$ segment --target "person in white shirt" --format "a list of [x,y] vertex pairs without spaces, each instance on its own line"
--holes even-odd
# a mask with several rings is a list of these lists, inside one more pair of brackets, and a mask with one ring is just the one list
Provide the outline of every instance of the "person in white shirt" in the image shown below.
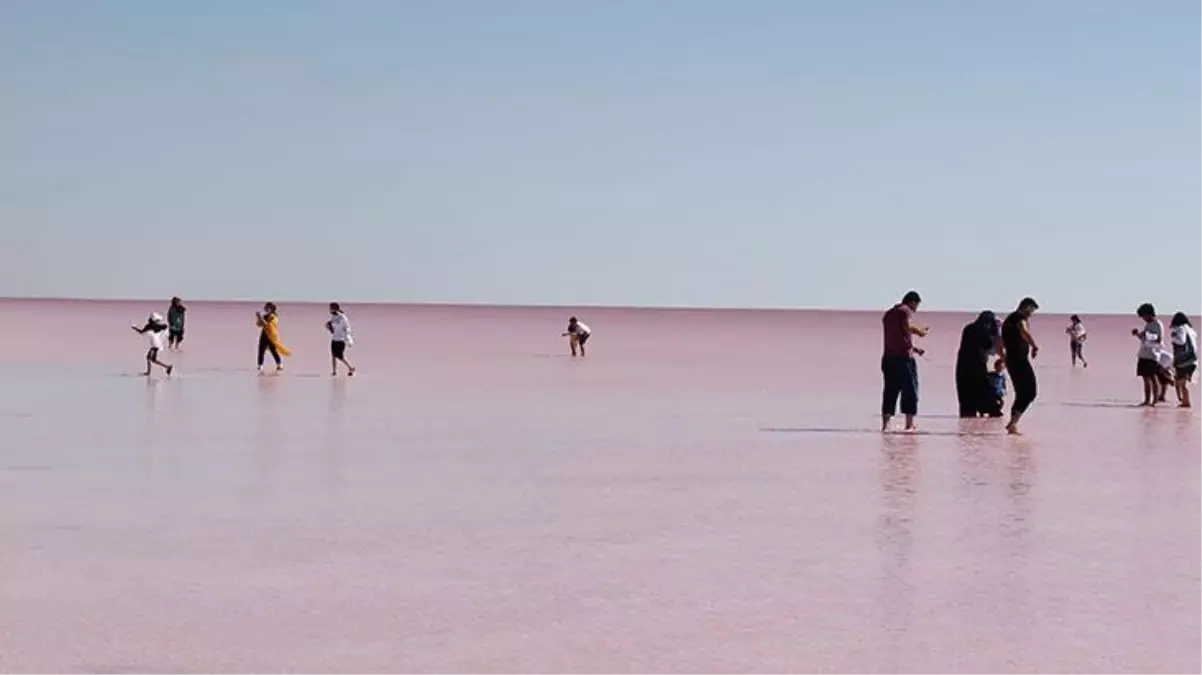
[[1198,336],[1186,315],[1179,311],[1173,317],[1170,324],[1170,339],[1172,346],[1174,381],[1180,407],[1185,408],[1191,407],[1189,388],[1197,368]]
[[339,361],[347,367],[348,376],[352,376],[356,373],[354,366],[345,359],[346,348],[354,343],[349,320],[338,303],[330,303],[329,308],[331,318],[324,324],[331,335],[331,354],[332,376],[337,376]]
[[1070,347],[1072,366],[1075,367],[1079,359],[1083,366],[1087,368],[1088,364],[1083,355],[1083,347],[1087,337],[1087,332],[1084,325],[1079,316],[1074,314],[1070,318],[1070,324],[1065,331],[1070,338]]
[[151,376],[152,364],[164,368],[169,377],[173,371],[173,366],[159,361],[158,354],[163,347],[165,334],[168,329],[168,325],[160,314],[152,313],[144,326],[130,325],[135,332],[148,336],[149,348],[146,354],[146,370],[142,375]]
[[1132,333],[1140,342],[1137,358],[1136,374],[1144,381],[1144,400],[1141,406],[1152,406],[1165,401],[1166,394],[1160,361],[1160,354],[1163,350],[1163,342],[1164,330],[1163,325],[1157,318],[1154,306],[1149,303],[1143,303],[1137,310],[1137,316],[1146,323],[1142,329],[1133,329]]
[[569,344],[572,357],[577,356],[577,349],[579,346],[579,353],[581,357],[585,356],[585,345],[591,335],[591,331],[587,325],[581,322],[573,315],[569,320],[566,332],[561,335],[569,338]]

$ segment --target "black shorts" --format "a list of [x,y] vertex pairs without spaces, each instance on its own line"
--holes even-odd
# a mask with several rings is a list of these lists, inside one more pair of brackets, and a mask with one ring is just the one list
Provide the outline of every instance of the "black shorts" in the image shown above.
[[1137,362],[1137,366],[1136,373],[1138,377],[1155,377],[1160,375],[1162,369],[1158,361],[1154,359],[1140,358]]
[[583,346],[588,340],[591,334],[589,333],[578,333],[577,336],[577,341],[579,345]]
[[342,341],[331,341],[331,355],[338,360],[344,357],[346,348],[346,342]]
[[170,329],[168,335],[169,341],[176,342],[182,342],[184,337],[184,333],[183,329],[175,330],[177,329]]
[[159,348],[155,347],[151,347],[148,351],[146,355],[147,360],[157,360],[159,352]]
[[1192,365],[1180,366],[1175,367],[1175,375],[1178,380],[1190,380],[1196,371],[1197,365],[1195,364],[1190,364]]

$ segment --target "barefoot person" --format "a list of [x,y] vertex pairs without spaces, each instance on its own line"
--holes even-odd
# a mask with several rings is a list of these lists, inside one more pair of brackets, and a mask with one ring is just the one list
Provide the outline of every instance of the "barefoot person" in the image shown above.
[[1179,311],[1173,317],[1170,324],[1170,339],[1173,349],[1174,379],[1175,387],[1180,407],[1185,408],[1191,407],[1189,387],[1197,367],[1198,347],[1198,336],[1186,315]]
[[162,362],[157,358],[163,346],[164,334],[168,329],[168,325],[159,313],[152,313],[144,326],[131,325],[132,330],[140,334],[147,335],[149,340],[149,349],[146,354],[146,370],[142,375],[151,376],[152,364],[162,367],[169,377],[173,371],[173,366]]
[[1004,320],[1002,328],[1002,348],[1005,365],[1009,373],[1014,394],[1010,420],[1006,427],[1007,432],[1014,435],[1020,435],[1018,424],[1037,396],[1037,386],[1036,375],[1030,360],[1037,357],[1039,349],[1030,331],[1029,320],[1038,308],[1038,303],[1028,296],[1022,300],[1017,309]]
[[589,327],[582,322],[578,321],[577,317],[573,316],[569,319],[566,332],[561,335],[569,338],[569,344],[572,357],[577,356],[578,347],[581,358],[585,356],[585,345],[591,335],[591,331]]
[[184,329],[186,308],[179,297],[172,297],[167,313],[168,333],[168,348],[175,350],[180,349],[184,336]]
[[258,369],[261,374],[266,355],[270,351],[277,367],[277,372],[283,371],[282,357],[291,356],[291,352],[280,340],[278,328],[278,310],[274,303],[269,302],[265,304],[262,312],[256,312],[256,325],[261,329],[259,338],[257,360]]
[[1137,357],[1136,375],[1142,379],[1144,387],[1144,399],[1141,406],[1153,406],[1164,399],[1163,384],[1161,380],[1161,366],[1159,362],[1160,354],[1163,350],[1163,342],[1164,330],[1163,325],[1157,318],[1154,306],[1149,303],[1144,303],[1137,308],[1137,316],[1145,322],[1143,328],[1132,329],[1131,334],[1140,341]]
[[337,376],[339,362],[345,365],[349,376],[354,376],[355,368],[346,360],[345,355],[347,347],[353,344],[353,339],[349,319],[341,309],[339,303],[330,303],[329,310],[331,318],[324,324],[331,335],[331,352],[332,376]]
[[1083,347],[1087,337],[1087,332],[1083,323],[1078,315],[1075,314],[1070,317],[1070,325],[1066,328],[1065,333],[1070,337],[1070,345],[1071,363],[1074,368],[1079,360],[1083,367],[1087,368],[1088,364],[1083,355]]
[[882,408],[882,432],[888,431],[892,417],[896,414],[899,396],[901,400],[901,411],[905,418],[905,430],[910,431],[915,429],[914,419],[917,414],[918,402],[918,374],[914,355],[923,355],[923,350],[913,345],[913,336],[925,337],[929,329],[913,324],[913,318],[922,300],[916,291],[907,292],[901,302],[890,309],[882,316],[883,340],[883,352],[881,362],[883,381]]

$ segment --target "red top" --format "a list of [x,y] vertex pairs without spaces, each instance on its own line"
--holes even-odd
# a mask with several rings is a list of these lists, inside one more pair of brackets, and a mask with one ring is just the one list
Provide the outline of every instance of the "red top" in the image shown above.
[[911,357],[913,348],[912,337],[910,330],[911,320],[915,312],[908,306],[899,303],[886,312],[882,318],[883,330],[883,356]]

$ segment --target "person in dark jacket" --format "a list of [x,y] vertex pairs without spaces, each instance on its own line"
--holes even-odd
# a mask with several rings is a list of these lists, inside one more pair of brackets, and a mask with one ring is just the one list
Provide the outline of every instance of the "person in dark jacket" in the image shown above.
[[964,418],[973,418],[984,415],[1000,417],[1002,412],[996,408],[996,399],[989,383],[989,357],[996,352],[1000,329],[995,314],[990,311],[983,311],[974,321],[964,327],[958,352],[955,372],[957,396],[959,404],[959,417]]

